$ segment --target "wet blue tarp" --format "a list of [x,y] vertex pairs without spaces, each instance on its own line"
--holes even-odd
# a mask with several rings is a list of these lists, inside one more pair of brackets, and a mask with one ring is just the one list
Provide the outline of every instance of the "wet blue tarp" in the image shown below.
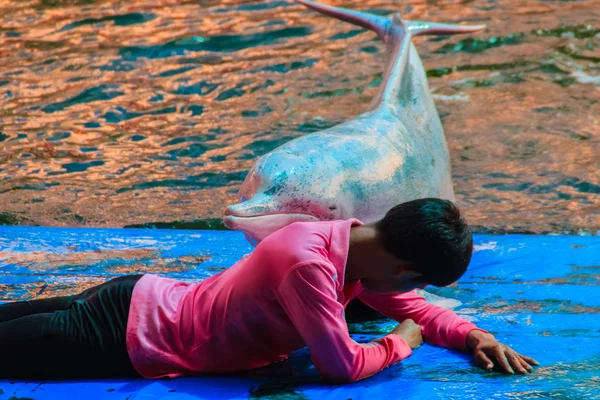
[[[542,364],[534,373],[524,376],[509,376],[476,368],[468,355],[427,345],[416,350],[411,357],[366,380],[343,386],[326,385],[321,382],[306,350],[297,351],[285,362],[243,375],[188,378],[169,380],[111,380],[68,382],[18,382],[0,381],[0,399],[97,398],[120,399],[239,399],[254,398],[277,399],[501,399],[565,398],[572,399],[600,399],[600,238],[571,236],[478,235],[476,239],[476,251],[470,269],[457,284],[447,288],[427,288],[434,294],[457,299],[463,303],[455,310],[464,317],[472,320],[518,351],[538,359]],[[240,233],[225,231],[199,231],[120,229],[74,229],[19,227],[0,227],[0,300],[8,301],[75,292],[113,277],[130,273],[158,273],[179,279],[194,280],[203,279],[231,265],[242,255],[252,250]],[[350,329],[357,341],[367,341],[388,331],[395,325],[391,320],[351,324]]]

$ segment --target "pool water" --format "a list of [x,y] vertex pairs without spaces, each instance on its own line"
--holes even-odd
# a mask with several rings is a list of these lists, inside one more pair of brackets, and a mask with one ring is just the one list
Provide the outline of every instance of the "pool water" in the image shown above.
[[[0,225],[218,227],[225,206],[236,201],[236,191],[255,159],[293,138],[338,124],[366,110],[382,75],[384,46],[371,32],[320,15],[290,1],[179,1],[7,0],[0,7]],[[483,232],[515,232],[596,234],[600,229],[600,9],[595,1],[409,1],[372,0],[345,2],[329,0],[330,4],[387,15],[396,10],[409,19],[488,25],[486,31],[470,36],[415,38],[445,130],[452,160],[455,191],[470,223]]]

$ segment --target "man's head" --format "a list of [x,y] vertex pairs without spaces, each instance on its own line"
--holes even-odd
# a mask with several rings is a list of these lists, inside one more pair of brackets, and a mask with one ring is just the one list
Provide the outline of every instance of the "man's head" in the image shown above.
[[462,276],[468,267],[473,249],[472,235],[458,208],[450,201],[432,198],[424,198],[400,204],[389,210],[383,219],[370,226],[364,226],[373,233],[370,250],[363,246],[362,256],[354,257],[354,262],[360,259],[363,264],[369,263],[370,270],[361,270],[361,281],[367,289],[383,292],[403,292],[428,285],[445,286],[454,282]]

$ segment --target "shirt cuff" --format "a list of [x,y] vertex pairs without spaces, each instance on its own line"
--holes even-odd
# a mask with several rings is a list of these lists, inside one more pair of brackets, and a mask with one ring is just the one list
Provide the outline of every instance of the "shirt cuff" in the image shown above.
[[385,338],[390,339],[393,343],[395,353],[396,353],[397,357],[394,357],[393,363],[398,362],[408,357],[412,354],[412,350],[405,340],[399,336],[395,334],[390,334],[384,337]]
[[475,324],[465,321],[460,323],[454,328],[451,339],[450,347],[456,349],[464,351],[469,351],[467,344],[467,338],[469,333],[473,330],[477,330],[481,331],[485,333],[490,333],[485,330],[478,328]]

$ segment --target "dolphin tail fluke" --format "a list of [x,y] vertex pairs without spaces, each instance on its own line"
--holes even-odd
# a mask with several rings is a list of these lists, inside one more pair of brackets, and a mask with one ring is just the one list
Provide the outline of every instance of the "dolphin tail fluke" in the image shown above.
[[352,10],[320,4],[309,0],[294,0],[298,3],[302,4],[323,14],[351,23],[376,32],[381,39],[386,39],[386,33],[390,24],[390,20],[388,18],[380,16]]
[[[321,13],[362,27],[373,31],[377,33],[379,37],[385,41],[387,38],[392,21],[390,18],[352,10],[320,4],[309,0],[295,0],[296,2],[304,5]],[[419,21],[404,21],[406,27],[412,36],[429,35],[447,35],[471,33],[484,29],[486,25],[467,26]]]
[[444,35],[463,34],[476,32],[484,29],[486,25],[481,25],[465,26],[450,24],[438,23],[434,23],[422,21],[405,21],[405,23],[412,36],[429,35]]

